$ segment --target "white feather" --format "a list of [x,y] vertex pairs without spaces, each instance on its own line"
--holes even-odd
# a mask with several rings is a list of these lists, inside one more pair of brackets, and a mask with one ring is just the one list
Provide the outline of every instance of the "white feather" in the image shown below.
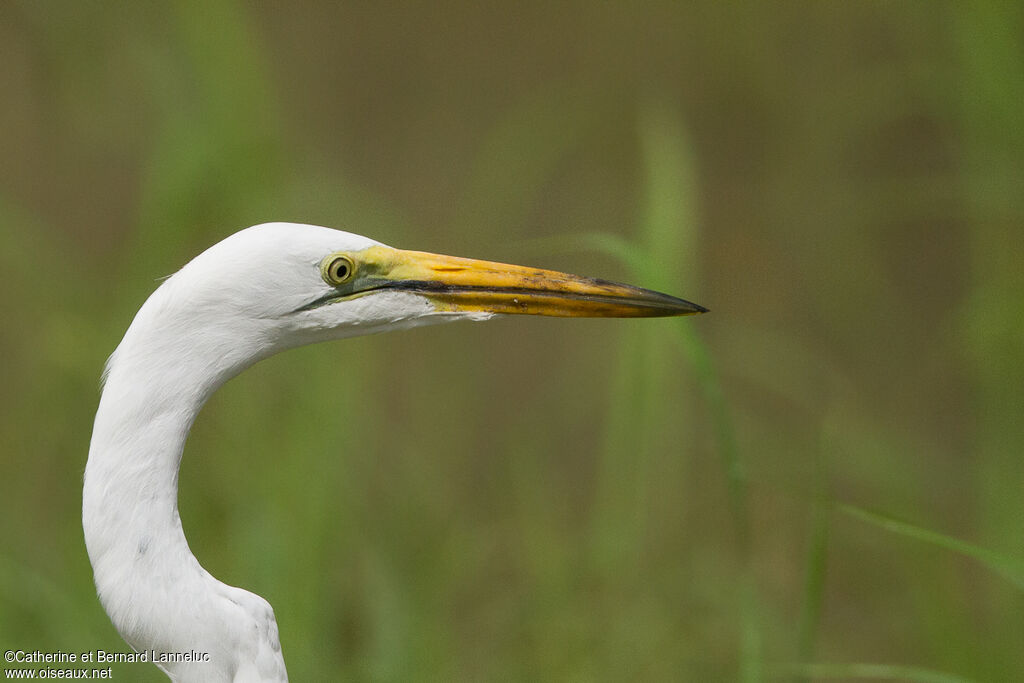
[[189,549],[177,511],[177,479],[184,443],[199,409],[219,386],[252,364],[286,348],[326,340],[461,318],[484,319],[489,314],[438,312],[429,300],[411,292],[389,291],[295,313],[298,308],[332,291],[319,274],[319,264],[326,255],[338,251],[356,251],[378,244],[368,238],[316,226],[275,223],[244,229],[205,251],[160,285],[139,311],[106,367],[104,388],[95,421],[83,489],[83,521],[86,543],[100,599],[119,632],[136,650],[197,658],[201,661],[169,661],[160,666],[173,680],[214,682],[283,681],[287,678],[273,611],[264,598],[222,583],[204,570]]

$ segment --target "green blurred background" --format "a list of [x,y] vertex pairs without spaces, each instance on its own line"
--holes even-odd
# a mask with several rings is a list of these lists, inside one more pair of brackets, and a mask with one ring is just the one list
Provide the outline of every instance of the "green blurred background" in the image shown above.
[[[264,362],[223,387],[201,414],[185,451],[180,509],[192,549],[214,576],[266,596],[275,607],[292,680],[417,681],[1024,680],[1024,10],[1019,2],[699,3],[360,3],[186,1],[163,4],[11,1],[0,3],[0,265],[3,275],[0,412],[0,649],[127,650],[95,598],[80,528],[80,489],[103,362],[150,291],[194,254],[239,228],[271,220],[310,222],[365,233],[391,245],[557,268],[664,289],[710,307],[712,314],[682,320],[503,320],[426,329],[296,350]],[[164,680],[152,666],[122,665],[117,680]]]

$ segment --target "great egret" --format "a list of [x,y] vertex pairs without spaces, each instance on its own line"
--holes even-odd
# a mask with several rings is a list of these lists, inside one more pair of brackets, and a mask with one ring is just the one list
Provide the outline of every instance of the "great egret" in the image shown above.
[[687,315],[706,311],[696,304],[645,289],[551,271],[390,248],[368,238],[318,226],[272,223],[246,228],[211,247],[161,284],[142,306],[107,364],[83,484],[83,528],[99,598],[122,638],[176,681],[230,682],[287,680],[276,621],[269,602],[252,593],[220,582],[203,569],[188,547],[177,509],[178,470],[186,437],[201,406],[219,386],[252,364],[282,350],[316,342],[461,319],[484,320],[495,314],[530,314],[556,316],[641,317]]

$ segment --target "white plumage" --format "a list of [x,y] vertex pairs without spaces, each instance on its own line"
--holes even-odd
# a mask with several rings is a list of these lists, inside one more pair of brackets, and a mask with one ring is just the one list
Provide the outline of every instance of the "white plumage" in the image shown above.
[[245,229],[214,245],[160,285],[141,308],[108,363],[85,473],[83,496],[83,528],[100,600],[119,632],[133,648],[164,660],[159,666],[175,681],[235,682],[287,680],[274,613],[264,598],[220,582],[203,569],[190,550],[177,511],[177,476],[185,440],[199,409],[217,388],[250,365],[284,349],[316,342],[458,319],[485,319],[496,313],[529,313],[549,315],[680,315],[704,311],[697,305],[645,290],[548,271],[395,250],[361,236],[315,226],[275,223]]

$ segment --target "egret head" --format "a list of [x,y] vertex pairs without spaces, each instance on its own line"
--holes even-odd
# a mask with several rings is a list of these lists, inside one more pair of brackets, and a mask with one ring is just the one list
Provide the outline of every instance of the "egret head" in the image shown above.
[[703,312],[705,308],[671,296],[631,286],[540,269],[390,248],[366,237],[317,226],[271,222],[242,230],[206,250],[165,282],[140,311],[132,327],[152,332],[157,319],[160,328],[150,344],[178,346],[192,355],[214,357],[229,375],[264,357],[290,347],[328,340],[458,319],[485,319],[496,314],[527,314],[572,317],[644,317],[685,315]]

